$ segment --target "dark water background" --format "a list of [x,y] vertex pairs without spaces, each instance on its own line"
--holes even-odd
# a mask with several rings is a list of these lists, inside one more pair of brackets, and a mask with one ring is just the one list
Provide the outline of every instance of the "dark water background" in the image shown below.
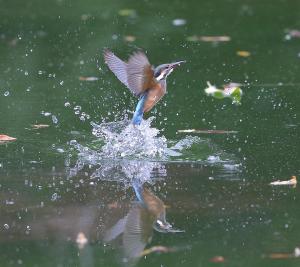
[[[147,248],[158,245],[174,248],[175,252],[150,254],[132,263],[141,266],[299,266],[299,258],[269,259],[270,253],[293,253],[295,248],[300,245],[299,187],[270,187],[269,182],[280,179],[287,180],[293,175],[299,176],[300,151],[299,130],[300,123],[299,90],[300,39],[288,36],[288,29],[300,29],[300,2],[291,0],[273,1],[195,1],[13,1],[0,1],[0,133],[16,137],[17,141],[0,146],[0,266],[118,266],[125,264],[120,245],[103,242],[104,232],[127,214],[135,197],[131,185],[132,179],[137,176],[140,181],[167,205],[167,219],[175,227],[186,232],[165,234],[154,231]],[[101,50],[107,46],[123,59],[138,48],[145,50],[151,63],[155,65],[181,59],[188,61],[168,77],[168,93],[149,115],[155,117],[146,132],[157,129],[161,132],[156,136],[149,136],[149,147],[158,148],[151,141],[158,140],[169,147],[183,145],[178,156],[144,156],[132,149],[132,155],[116,159],[109,153],[102,153],[101,146],[107,144],[107,139],[94,137],[92,123],[119,122],[132,116],[136,100],[109,71],[103,61]],[[230,81],[244,83],[242,105],[232,105],[230,99],[218,100],[205,95],[206,80],[219,86]],[[177,134],[178,129],[203,129],[234,130],[236,134],[211,135],[205,134],[190,137],[186,134]],[[191,42],[186,39],[191,35],[208,36],[226,35],[232,39],[228,42]],[[83,233],[89,242],[81,250],[76,241],[78,233]],[[179,18],[186,19],[186,25],[174,26],[172,21]],[[238,57],[236,51],[245,50],[252,54],[248,57]],[[43,129],[32,129],[33,124],[46,124],[51,127]],[[97,81],[80,81],[81,77],[99,77]],[[120,16],[119,10],[132,9],[128,16]],[[216,255],[226,259],[220,263],[211,262]],[[124,35],[137,37],[134,42],[124,41]]]

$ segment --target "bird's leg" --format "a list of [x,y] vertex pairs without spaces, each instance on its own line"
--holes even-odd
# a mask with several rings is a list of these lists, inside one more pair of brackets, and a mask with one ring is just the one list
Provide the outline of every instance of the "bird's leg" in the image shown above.
[[144,105],[147,98],[148,92],[145,92],[140,98],[133,116],[132,123],[134,125],[140,125],[141,122],[143,117],[144,109]]

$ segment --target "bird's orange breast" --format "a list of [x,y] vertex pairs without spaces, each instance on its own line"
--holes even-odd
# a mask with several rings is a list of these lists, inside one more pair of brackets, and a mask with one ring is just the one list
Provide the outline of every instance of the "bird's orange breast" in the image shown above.
[[146,112],[150,111],[157,102],[162,98],[166,91],[164,86],[160,83],[155,83],[149,90],[148,88],[148,93],[147,98],[144,105],[144,112]]

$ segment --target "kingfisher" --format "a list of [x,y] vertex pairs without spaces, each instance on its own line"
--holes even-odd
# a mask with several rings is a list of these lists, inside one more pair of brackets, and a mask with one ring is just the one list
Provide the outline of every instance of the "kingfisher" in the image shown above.
[[132,125],[139,125],[142,120],[144,112],[150,111],[159,100],[165,95],[167,88],[166,79],[173,71],[176,67],[185,62],[186,61],[179,61],[160,65],[154,68],[150,63],[146,55],[141,51],[134,52],[129,58],[128,62],[124,62],[108,49],[105,49],[103,54],[105,61],[109,68],[115,75],[135,96],[140,97],[134,113],[132,121]]

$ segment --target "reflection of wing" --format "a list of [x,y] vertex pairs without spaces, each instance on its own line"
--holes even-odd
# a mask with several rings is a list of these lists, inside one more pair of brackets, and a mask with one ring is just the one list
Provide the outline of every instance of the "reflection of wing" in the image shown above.
[[130,259],[134,258],[139,257],[142,252],[152,236],[152,227],[153,221],[149,215],[148,211],[140,205],[136,204],[132,208],[127,216],[127,220],[123,237],[123,243],[125,256]]
[[109,68],[116,76],[122,83],[128,87],[127,78],[127,63],[124,62],[116,56],[109,50],[105,49],[103,54],[104,54],[105,63],[107,64]]
[[124,232],[126,222],[127,218],[127,216],[125,216],[125,217],[121,219],[111,228],[105,233],[104,240],[105,242],[109,242],[113,240],[117,237],[122,233]]
[[128,63],[127,69],[128,85],[135,95],[139,95],[146,90],[149,89],[153,81],[154,74],[151,66],[145,54],[141,52],[136,52],[129,58]]

